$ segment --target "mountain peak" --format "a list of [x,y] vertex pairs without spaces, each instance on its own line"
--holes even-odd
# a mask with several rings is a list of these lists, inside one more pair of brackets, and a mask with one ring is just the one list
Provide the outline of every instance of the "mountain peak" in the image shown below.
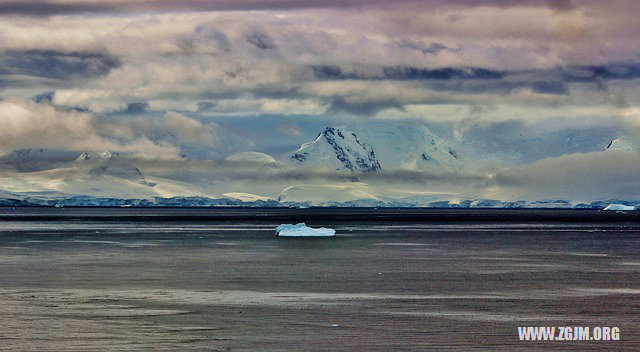
[[375,155],[373,148],[360,140],[355,133],[343,129],[332,127],[328,127],[318,135],[314,141],[303,144],[295,153],[290,156],[291,160],[309,166],[329,166],[333,167],[337,170],[348,170],[354,173],[375,173],[381,171],[381,166]]
[[112,153],[106,150],[102,151],[86,151],[84,152],[76,159],[77,161],[88,160],[107,161],[113,157]]

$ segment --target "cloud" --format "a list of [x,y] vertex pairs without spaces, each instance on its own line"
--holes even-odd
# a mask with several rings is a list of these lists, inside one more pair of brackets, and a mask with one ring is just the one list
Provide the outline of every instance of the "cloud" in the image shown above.
[[279,127],[278,126],[278,131],[282,133],[290,136],[297,137],[302,135],[300,128],[294,125],[283,125]]
[[81,78],[93,78],[103,76],[107,74],[113,69],[119,67],[121,63],[119,59],[109,55],[96,53],[76,52],[67,53],[51,50],[35,50],[30,50],[20,51],[10,50],[0,54],[0,64],[5,74],[22,75],[63,80],[69,80]]
[[336,96],[327,100],[328,106],[327,111],[333,113],[340,113],[340,112],[358,115],[372,116],[380,111],[388,109],[402,109],[403,105],[400,101],[392,96],[380,99],[369,99],[363,100],[358,97],[353,98],[349,97],[342,97]]
[[505,74],[498,71],[479,68],[447,68],[431,69],[412,67],[385,67],[383,70],[385,78],[395,80],[439,80],[462,79],[498,79],[503,78]]
[[456,51],[456,49],[453,49],[441,43],[437,42],[432,42],[428,45],[423,42],[419,40],[405,39],[400,39],[397,44],[400,48],[404,48],[413,50],[417,50],[426,55],[432,55],[437,54],[442,51]]
[[[375,0],[364,2],[357,0],[247,0],[240,1],[228,0],[183,0],[178,3],[171,0],[139,0],[133,1],[111,0],[98,1],[84,0],[39,0],[27,2],[23,1],[7,0],[0,3],[0,14],[43,16],[67,14],[108,13],[130,13],[153,12],[188,11],[249,11],[253,10],[272,11],[311,9],[388,9],[391,5],[385,0]],[[522,7],[547,7],[559,12],[571,11],[578,8],[575,4],[568,0],[527,0],[523,1],[485,0],[458,0],[452,1],[440,0],[429,2],[429,9],[454,8],[493,7],[499,8]],[[423,8],[424,1],[418,0],[401,0],[393,2],[395,7],[414,8]]]
[[139,114],[143,113],[149,109],[149,103],[145,102],[136,102],[132,103],[128,103],[126,107],[122,112],[128,114]]
[[[3,127],[0,131],[0,152],[7,153],[20,148],[45,148],[63,150],[86,151],[106,150],[131,152],[142,158],[174,158],[178,156],[179,150],[176,146],[156,144],[145,136],[139,133],[130,125],[123,123],[118,126],[114,126],[99,119],[91,113],[57,109],[48,104],[40,104],[24,98],[11,98],[0,101],[0,123]],[[172,118],[162,122],[171,125]],[[190,131],[188,126],[186,132]]]
[[561,198],[586,201],[595,199],[626,198],[640,198],[640,180],[637,176],[640,172],[640,151],[607,151],[582,154],[574,154],[541,160],[530,164],[497,173],[487,186],[499,188],[494,191],[503,195],[511,194],[517,198],[540,199]]
[[[148,102],[149,110],[199,112],[204,116],[278,114],[323,114],[325,118],[338,114],[383,117],[388,111],[412,113],[411,105],[509,105],[519,108],[523,117],[532,105],[580,107],[618,102],[633,107],[638,88],[620,89],[625,81],[639,81],[637,51],[619,39],[639,30],[624,15],[591,2],[577,5],[539,1],[524,2],[402,1],[392,8],[381,1],[340,3],[257,1],[241,2],[181,2],[182,9],[172,2],[122,1],[114,2],[56,1],[47,4],[84,7],[82,15],[24,19],[16,16],[5,16],[0,24],[0,45],[9,52],[40,57],[64,74],[52,74],[45,64],[23,67],[14,62],[9,66],[14,72],[31,74],[31,80],[5,72],[0,80],[5,96],[25,94],[25,87],[30,87],[30,97],[45,91],[54,91],[54,103],[71,107],[83,107],[99,113],[119,110],[131,103]],[[346,94],[317,91],[318,83],[335,83],[355,87]],[[563,33],[571,33],[563,23],[589,31],[591,38],[565,38]],[[582,100],[575,99],[576,90],[603,91],[605,87],[610,93],[594,99],[595,94]],[[225,6],[265,10],[258,12],[224,12]],[[121,10],[130,11],[128,16],[111,15]],[[97,16],[86,9],[95,5]],[[68,62],[82,62],[74,67]],[[483,23],[496,24],[487,28]]]
[[256,32],[249,34],[246,38],[247,42],[253,45],[259,49],[264,49],[262,50],[271,49],[276,49],[277,47],[273,42],[273,41],[267,34],[256,31]]
[[334,8],[354,7],[361,4],[358,0],[308,0],[304,1],[286,0],[244,0],[240,2],[232,0],[183,0],[178,3],[172,0],[152,0],[124,1],[113,0],[107,1],[90,1],[76,0],[48,1],[44,0],[28,2],[8,0],[0,3],[0,14],[10,14],[40,16],[68,14],[99,13],[124,13],[168,11],[227,11],[250,10],[279,10],[329,7]]
[[200,122],[178,113],[169,111],[170,112],[165,113],[164,117],[158,125],[158,128],[177,135],[180,140],[189,143],[200,143],[209,144],[213,143],[212,126],[205,126]]

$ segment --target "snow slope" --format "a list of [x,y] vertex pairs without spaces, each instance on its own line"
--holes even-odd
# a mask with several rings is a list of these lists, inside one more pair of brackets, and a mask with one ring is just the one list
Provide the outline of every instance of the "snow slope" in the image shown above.
[[245,162],[261,164],[274,164],[278,162],[271,156],[267,154],[259,152],[240,152],[231,155],[225,159],[225,161],[234,162]]

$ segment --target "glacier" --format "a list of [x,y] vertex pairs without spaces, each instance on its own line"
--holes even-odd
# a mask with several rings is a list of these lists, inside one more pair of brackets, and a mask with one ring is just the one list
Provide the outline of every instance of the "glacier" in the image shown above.
[[335,230],[333,229],[321,227],[322,228],[313,228],[309,227],[304,223],[299,223],[294,225],[292,224],[283,224],[279,225],[276,229],[276,235],[280,237],[331,237],[335,236]]

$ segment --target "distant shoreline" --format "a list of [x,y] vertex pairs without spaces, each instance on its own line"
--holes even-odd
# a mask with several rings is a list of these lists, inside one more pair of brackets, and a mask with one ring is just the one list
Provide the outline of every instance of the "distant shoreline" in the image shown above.
[[94,207],[0,207],[0,221],[68,221],[72,220],[93,221],[165,221],[169,222],[184,221],[204,222],[213,221],[238,221],[274,223],[279,222],[302,222],[306,221],[345,222],[365,221],[372,222],[431,222],[435,223],[450,222],[478,222],[509,223],[526,222],[530,223],[551,222],[640,222],[640,211],[607,211],[588,209],[572,209],[530,208],[526,209],[484,208],[350,208],[340,207],[294,208],[272,207],[249,208],[241,207],[210,207],[206,208],[188,207]]

